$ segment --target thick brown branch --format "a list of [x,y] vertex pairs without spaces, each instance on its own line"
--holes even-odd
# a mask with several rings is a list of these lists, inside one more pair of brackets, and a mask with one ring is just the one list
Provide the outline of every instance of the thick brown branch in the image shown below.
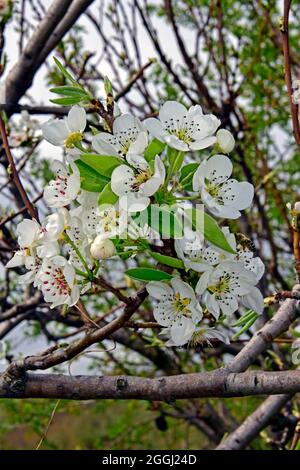
[[47,57],[73,25],[79,17],[94,0],[55,0],[52,4],[43,20],[30,39],[17,63],[9,73],[5,83],[6,99],[6,104],[5,109],[9,116],[13,112],[20,99],[29,88],[37,71],[44,62]]
[[259,432],[267,426],[273,416],[288,402],[292,395],[282,395],[278,396],[271,396],[262,403],[247,419],[216,448],[216,450],[239,450],[243,449],[257,436]]
[[19,386],[18,390],[11,387],[12,377],[5,373],[0,377],[0,397],[53,398],[62,398],[79,400],[98,399],[128,399],[170,401],[178,399],[209,397],[226,397],[256,395],[279,394],[284,392],[295,393],[300,391],[300,371],[269,372],[255,371],[237,374],[227,372],[223,370],[195,374],[188,374],[150,379],[150,378],[127,376],[69,376],[57,374],[30,374],[19,379]]

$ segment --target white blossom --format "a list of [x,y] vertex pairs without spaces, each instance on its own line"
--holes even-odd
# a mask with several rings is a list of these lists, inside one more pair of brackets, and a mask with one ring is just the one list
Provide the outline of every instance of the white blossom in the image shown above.
[[80,293],[79,288],[75,280],[75,269],[63,256],[56,256],[49,259],[45,259],[43,262],[42,267],[38,275],[40,283],[40,287],[46,302],[51,304],[51,308],[54,308],[60,305],[65,305],[72,306],[78,301]]
[[212,340],[217,340],[222,342],[226,344],[230,344],[230,338],[228,333],[223,329],[221,330],[219,326],[215,327],[209,327],[206,325],[200,324],[200,326],[197,326],[192,337],[190,341],[190,346],[195,346],[207,343],[208,345],[212,345]]
[[52,119],[42,124],[42,130],[44,138],[53,145],[58,146],[64,146],[68,149],[73,149],[78,144],[80,144],[83,138],[83,133],[86,127],[86,113],[84,109],[78,105],[74,105],[69,112],[67,118],[61,119]]
[[95,135],[92,140],[92,144],[94,148],[99,154],[116,156],[125,158],[126,157],[129,163],[143,154],[148,144],[147,132],[145,128],[138,118],[134,117],[129,114],[123,114],[115,119],[113,125],[113,134],[101,132]]
[[229,158],[223,155],[215,155],[200,164],[193,177],[193,187],[194,191],[200,192],[202,201],[207,207],[211,213],[219,217],[223,217],[232,219],[236,219],[241,215],[240,211],[250,206],[254,195],[254,189],[253,185],[247,182],[240,182],[230,177],[232,173],[232,163]]
[[80,203],[79,207],[71,210],[71,215],[81,219],[82,223],[82,228],[85,234],[92,239],[94,238],[97,233],[97,228],[99,221],[99,212],[98,201],[99,195],[98,193],[81,190],[76,200]]
[[44,256],[47,256],[47,246],[49,246],[49,250],[52,250],[51,243],[56,243],[64,229],[66,223],[67,211],[61,210],[46,217],[41,225],[35,220],[25,219],[17,225],[18,243],[21,248],[27,248],[31,249],[43,245],[43,247],[39,250],[45,252]]
[[177,278],[173,278],[169,285],[163,282],[154,281],[149,283],[146,288],[151,296],[159,301],[155,306],[153,312],[155,320],[161,325],[168,328],[168,332],[173,344],[179,346],[188,342],[192,336],[196,328],[197,323],[203,318],[202,309],[196,298],[195,293],[191,287],[186,283]]
[[220,124],[220,120],[215,115],[204,115],[199,105],[193,106],[187,110],[185,106],[175,101],[167,101],[161,108],[159,112],[159,119],[153,118],[146,119],[144,123],[150,133],[159,140],[165,142],[170,146],[181,151],[198,150],[206,148],[212,145],[216,142],[216,138],[215,133]]
[[165,178],[165,168],[159,156],[155,156],[154,172],[149,164],[145,161],[145,169],[140,169],[138,168],[134,169],[126,165],[121,165],[114,169],[111,179],[111,187],[113,192],[119,196],[119,207],[129,212],[138,212],[144,210],[150,203],[150,196],[154,195],[163,183]]
[[80,189],[80,174],[77,166],[74,162],[70,161],[70,165],[72,172],[71,174],[60,161],[54,160],[52,164],[52,169],[55,174],[55,179],[50,181],[44,190],[44,197],[46,204],[50,207],[62,207],[70,204],[76,197]]
[[[83,225],[81,219],[72,215],[66,229],[66,233],[87,264],[92,266],[92,262],[90,254],[90,242],[83,229]],[[83,270],[83,263],[74,247],[68,244],[69,262],[76,268]]]
[[128,226],[129,216],[127,212],[112,205],[99,211],[99,221],[97,227],[97,234],[108,237],[113,237],[125,235]]
[[[230,316],[238,309],[241,296],[247,296],[252,292],[257,281],[255,275],[250,271],[245,269],[242,263],[234,261],[224,261],[211,271],[207,271],[202,274],[197,284],[196,289],[197,294],[202,295],[202,300],[211,314],[218,319],[221,312],[226,315]],[[259,302],[255,302],[255,307],[257,313],[261,313],[264,305],[256,305]],[[249,299],[251,301],[251,295]]]

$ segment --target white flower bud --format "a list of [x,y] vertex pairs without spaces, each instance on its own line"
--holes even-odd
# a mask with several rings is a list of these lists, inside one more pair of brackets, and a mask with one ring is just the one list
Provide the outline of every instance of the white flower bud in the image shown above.
[[300,201],[297,201],[294,205],[294,209],[295,211],[300,212]]
[[217,133],[216,135],[217,139],[217,144],[222,152],[226,154],[230,153],[233,149],[235,145],[235,140],[233,136],[228,130],[224,129],[220,129]]
[[103,235],[98,235],[94,240],[91,246],[90,251],[91,255],[94,259],[101,260],[109,258],[115,254],[115,246],[113,242],[109,239],[108,238],[104,238]]

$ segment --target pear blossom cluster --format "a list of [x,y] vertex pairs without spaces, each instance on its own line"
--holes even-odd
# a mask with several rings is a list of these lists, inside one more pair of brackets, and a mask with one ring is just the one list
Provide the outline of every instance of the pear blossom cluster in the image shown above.
[[[99,272],[108,260],[132,259],[140,269],[140,282],[146,282],[146,288],[153,304],[153,315],[167,341],[166,346],[180,346],[215,340],[229,342],[231,323],[237,310],[249,309],[261,315],[265,301],[257,286],[264,273],[264,265],[247,239],[230,231],[230,221],[240,218],[242,211],[251,206],[255,188],[250,183],[237,181],[232,175],[234,169],[229,154],[234,148],[235,140],[229,131],[220,128],[221,122],[216,116],[204,113],[199,105],[186,108],[183,104],[167,100],[156,115],[143,121],[127,113],[118,115],[109,131],[97,132],[88,128],[85,108],[77,104],[71,108],[66,119],[50,119],[42,125],[43,138],[50,144],[63,149],[64,157],[50,162],[53,176],[44,189],[44,200],[50,212],[42,221],[23,219],[17,227],[19,249],[7,264],[8,268],[21,268],[26,272],[19,277],[19,283],[32,284],[42,292],[45,300],[53,308],[74,306],[88,291],[92,293]],[[171,205],[174,218],[183,220],[181,235],[169,235],[173,240],[164,256],[165,238],[163,229],[147,217],[137,217],[147,214],[154,205],[159,212],[162,205]],[[223,221],[223,229],[216,224],[209,237],[204,230],[197,230],[191,217],[185,214],[186,205],[192,211],[195,204],[201,204],[206,215]],[[153,264],[159,261],[159,272],[164,274],[164,262],[168,273],[164,279],[155,277],[147,283],[143,277],[143,266],[139,264],[141,252]]]

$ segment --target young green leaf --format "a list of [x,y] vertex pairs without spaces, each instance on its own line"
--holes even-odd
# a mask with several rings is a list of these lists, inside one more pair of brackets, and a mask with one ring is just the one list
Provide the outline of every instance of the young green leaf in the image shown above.
[[184,268],[184,264],[183,261],[177,258],[174,258],[170,256],[160,254],[160,253],[150,251],[151,256],[157,261],[162,264],[179,269],[180,269]]
[[145,158],[148,162],[154,159],[156,155],[159,155],[163,151],[166,146],[166,143],[162,142],[157,139],[153,139],[155,140],[152,140],[146,149],[144,155]]
[[109,181],[106,177],[104,177],[91,168],[83,162],[77,159],[75,162],[80,171],[81,183],[81,188],[88,191],[95,192],[99,192],[103,190],[103,189]]
[[181,170],[179,182],[182,187],[186,190],[188,191],[192,191],[193,189],[192,184],[193,176],[199,165],[198,163],[190,163],[184,166],[183,166]]
[[250,318],[239,331],[232,336],[232,340],[235,340],[245,332],[254,324],[258,317],[258,314],[257,314],[253,312],[253,314]]
[[118,196],[112,191],[110,182],[108,182],[103,189],[100,194],[98,200],[98,205],[114,205],[118,200]]
[[112,173],[115,168],[121,164],[125,164],[123,160],[117,157],[113,156],[109,156],[93,154],[81,154],[80,159],[87,165],[88,165],[100,174],[110,179]]
[[51,102],[58,105],[65,106],[72,106],[81,102],[82,101],[82,97],[78,95],[70,97],[60,98],[55,99],[51,99],[50,102]]
[[223,232],[216,222],[211,216],[206,213],[194,208],[186,209],[186,213],[191,220],[193,225],[193,227],[196,231],[200,231],[204,236],[207,241],[219,248],[230,253],[234,254],[235,250],[231,247],[226,238]]
[[61,72],[64,77],[69,81],[74,84],[78,85],[76,80],[66,69],[59,60],[55,57],[54,56],[54,60],[56,65]]
[[75,96],[79,96],[83,97],[88,95],[86,93],[84,90],[77,86],[78,87],[72,86],[61,86],[59,87],[51,88],[49,91],[56,94],[61,95],[72,97]]
[[178,238],[182,236],[182,224],[177,218],[174,212],[167,207],[155,205],[153,204],[136,216],[134,218],[136,223],[137,223],[142,227],[147,224],[155,231],[159,233],[162,237],[167,238]]
[[156,281],[170,280],[173,276],[163,271],[151,268],[133,268],[126,271],[124,272],[127,276],[136,280],[143,281],[143,282]]

